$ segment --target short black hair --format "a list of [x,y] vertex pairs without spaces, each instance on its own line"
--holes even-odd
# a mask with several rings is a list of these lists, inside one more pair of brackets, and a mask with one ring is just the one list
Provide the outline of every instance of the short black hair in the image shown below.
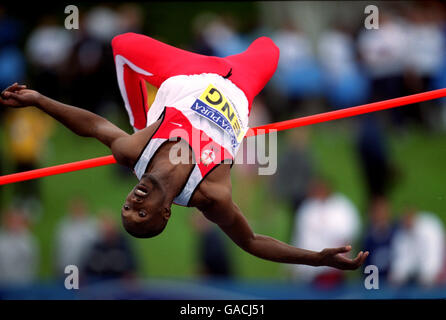
[[151,238],[156,236],[160,234],[165,228],[167,224],[167,220],[162,219],[160,223],[155,224],[153,219],[149,219],[144,221],[136,222],[127,217],[122,216],[122,221],[124,229],[132,236],[138,238]]

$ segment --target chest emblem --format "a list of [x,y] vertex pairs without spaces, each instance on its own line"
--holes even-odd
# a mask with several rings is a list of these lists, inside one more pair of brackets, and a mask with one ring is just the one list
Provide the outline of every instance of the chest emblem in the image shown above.
[[206,166],[214,162],[216,156],[214,151],[209,149],[204,149],[201,155],[201,162]]

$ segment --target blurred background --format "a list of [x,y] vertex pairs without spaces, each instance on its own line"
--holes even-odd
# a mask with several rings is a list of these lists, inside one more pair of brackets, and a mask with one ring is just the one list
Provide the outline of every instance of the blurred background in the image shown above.
[[[96,168],[0,187],[0,299],[289,299],[446,298],[446,223],[446,101],[440,99],[386,111],[282,132],[278,136],[278,170],[274,176],[257,176],[257,165],[236,165],[233,169],[233,196],[256,232],[272,236],[293,245],[314,250],[352,244],[354,254],[361,250],[371,251],[366,265],[373,264],[379,268],[379,290],[366,290],[364,269],[342,273],[333,269],[283,265],[257,259],[238,248],[195,210],[174,206],[170,226],[158,237],[148,240],[133,239],[126,234],[120,223],[120,208],[125,197],[137,180],[130,171],[117,165]],[[142,33],[181,48],[206,55],[225,56],[241,52],[258,36],[270,36],[282,51],[275,76],[253,103],[250,127],[268,123],[446,87],[446,5],[439,1],[333,2],[242,2],[70,3],[79,7],[79,30],[66,30],[64,26],[66,4],[0,4],[0,89],[18,81],[53,98],[93,111],[107,118],[128,132],[132,133],[117,84],[110,42],[113,36],[128,31]],[[106,155],[111,153],[97,141],[78,137],[33,107],[15,110],[0,110],[0,175]],[[64,267],[71,264],[79,266],[80,290],[66,290]],[[366,30],[364,8],[371,3],[379,8],[379,30]]]

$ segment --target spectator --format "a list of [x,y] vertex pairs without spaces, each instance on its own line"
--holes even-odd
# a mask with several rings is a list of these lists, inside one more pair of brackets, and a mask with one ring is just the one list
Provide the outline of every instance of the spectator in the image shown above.
[[31,33],[28,38],[25,46],[25,50],[31,66],[31,72],[33,79],[33,89],[59,100],[64,93],[63,81],[62,77],[68,66],[67,62],[71,54],[74,42],[74,34],[62,26],[53,15],[43,16],[40,23]]
[[[342,194],[333,192],[329,186],[325,181],[319,179],[315,179],[310,186],[308,197],[297,210],[293,236],[292,245],[309,250],[320,251],[326,248],[330,248],[344,246],[353,242],[358,234],[360,225],[358,213],[352,202]],[[343,284],[345,273],[339,270],[328,267],[314,267],[301,265],[292,266],[293,278],[308,282],[318,287],[330,288]]]
[[247,44],[236,30],[234,20],[229,16],[220,17],[215,15],[212,20],[208,20],[208,22],[203,29],[203,36],[206,43],[209,44],[216,56],[223,57],[239,53],[243,51],[247,48]]
[[325,88],[324,92],[328,99],[329,104],[331,108],[342,108],[351,107],[363,103],[368,99],[369,91],[369,81],[360,68],[357,60],[354,40],[348,28],[339,22],[321,35],[318,44],[318,55],[323,69]]
[[391,266],[392,258],[391,249],[396,227],[394,223],[392,223],[388,200],[383,197],[376,197],[371,204],[368,216],[369,218],[369,224],[365,232],[363,247],[364,252],[369,250],[370,254],[365,261],[364,266],[370,265],[374,265],[378,268],[380,279],[380,281],[387,281],[389,271]]
[[[439,26],[443,37],[442,41],[445,46],[446,42],[446,6],[442,1],[437,3],[441,8],[432,9],[431,12],[432,15],[436,15],[435,19]],[[446,57],[444,52],[442,58],[442,62],[440,67],[435,73],[432,79],[432,89],[441,89],[446,87]],[[446,127],[446,99],[442,98],[444,99],[437,100],[440,105],[437,111],[441,114],[438,114],[437,121],[440,121],[440,128],[444,130]]]
[[[136,4],[124,4],[119,7],[117,11],[103,5],[95,6],[87,12],[80,24],[80,28],[77,39],[73,47],[70,63],[74,67],[70,69],[70,78],[71,88],[70,92],[72,104],[76,105],[107,117],[114,112],[122,112],[121,108],[117,108],[119,89],[116,82],[110,82],[110,79],[115,78],[115,69],[110,41],[116,34],[127,32],[141,32],[142,22],[142,17]],[[114,90],[96,90],[99,83],[115,86]],[[78,93],[83,91],[83,95]]]
[[196,53],[204,55],[212,56],[216,56],[218,54],[214,50],[212,46],[208,41],[210,36],[205,34],[205,31],[207,27],[215,17],[213,14],[207,13],[203,13],[196,16],[193,21],[193,25],[192,29],[193,35],[193,39],[190,50]]
[[[422,16],[414,17],[410,42],[412,45],[409,56],[409,65],[413,74],[416,74],[416,80],[409,89],[409,93],[416,93],[434,89],[436,86],[436,81],[439,70],[443,71],[443,67],[445,59],[446,42],[443,34],[442,25],[445,21],[444,16],[444,10],[438,7],[439,3],[431,3],[413,12],[418,12]],[[438,101],[433,100],[420,103],[410,110],[418,117],[414,120],[420,120],[422,125],[433,130],[440,125],[441,113],[438,105]],[[419,40],[417,48],[415,43],[417,38]]]
[[143,28],[143,23],[144,19],[143,15],[144,11],[139,4],[131,3],[124,3],[118,7],[118,22],[120,33],[131,32],[137,33],[141,33]]
[[386,143],[386,137],[383,131],[382,126],[375,114],[369,114],[358,117],[359,124],[358,129],[356,147],[359,156],[360,164],[365,180],[367,190],[367,194],[371,197],[379,197],[385,195],[389,190],[392,184],[394,177],[393,167],[391,165]]
[[277,172],[274,176],[274,182],[273,186],[274,191],[291,205],[293,212],[295,212],[305,198],[309,186],[313,171],[312,158],[308,147],[309,131],[307,128],[300,128],[284,133],[286,136],[285,150],[280,154]]
[[56,266],[58,274],[64,274],[64,270],[67,265],[76,265],[80,270],[83,268],[82,264],[85,260],[85,256],[89,251],[91,247],[98,237],[99,232],[96,220],[91,217],[86,206],[85,200],[81,198],[75,198],[71,200],[68,213],[60,222],[56,230]]
[[399,228],[395,235],[395,239],[392,246],[392,258],[393,262],[390,271],[390,279],[392,283],[396,285],[419,284],[426,286],[436,285],[443,267],[445,248],[445,236],[444,227],[440,219],[435,215],[429,212],[418,212],[411,208],[403,217]]
[[131,247],[127,239],[117,226],[116,222],[111,218],[111,214],[107,212],[102,214],[99,222],[100,230],[100,236],[94,243],[92,247],[86,256],[84,265],[84,272],[87,281],[98,281],[124,279],[131,279],[135,274],[137,270],[135,256]]
[[[0,90],[3,90],[14,82],[22,82],[25,78],[25,60],[18,45],[23,28],[22,23],[18,20],[11,18],[7,10],[0,4],[0,86]],[[6,125],[3,122],[5,112],[4,108],[0,108],[0,126],[4,127]],[[0,188],[0,209],[1,211],[3,201],[2,197],[3,193],[3,188]],[[0,161],[0,175],[4,174],[2,169],[3,165],[2,161]],[[3,159],[3,152],[0,147],[0,159]]]
[[[371,101],[379,101],[402,96],[404,92],[404,85],[403,76],[405,68],[405,59],[407,52],[407,45],[408,37],[406,27],[406,22],[402,19],[384,12],[380,14],[379,29],[371,31],[365,29],[360,32],[358,40],[358,50],[367,73],[371,80]],[[397,111],[391,111],[395,124],[401,124],[401,114]]]
[[289,21],[285,23],[283,27],[275,32],[273,39],[280,50],[280,57],[276,72],[272,79],[272,84],[276,90],[287,98],[288,102],[285,110],[280,111],[284,117],[288,118],[290,114],[294,114],[296,109],[302,107],[301,103],[306,100],[316,97],[321,93],[322,75],[313,50],[311,43],[306,34]]
[[272,190],[281,200],[286,201],[291,208],[292,220],[290,227],[288,239],[290,239],[293,233],[293,227],[296,217],[295,213],[305,199],[306,194],[310,183],[313,171],[312,157],[308,146],[309,132],[307,128],[303,127],[285,133],[285,149],[278,158],[279,162],[277,172],[273,177]]
[[[5,132],[7,144],[7,155],[12,160],[14,167],[14,171],[19,172],[36,169],[45,149],[47,139],[51,132],[53,120],[38,109],[34,108],[23,108],[15,110],[8,110],[5,117]],[[31,212],[36,215],[40,212],[40,202],[41,198],[40,189],[40,180],[30,180],[14,185],[16,198],[14,201],[19,202],[28,206]]]
[[0,7],[0,70],[2,71],[0,74],[0,86],[1,90],[15,82],[22,82],[25,78],[25,60],[18,45],[23,27],[19,21],[10,17],[7,11],[2,7]]
[[205,277],[209,277],[228,278],[232,276],[232,269],[228,249],[225,242],[225,239],[220,229],[204,218],[201,213],[197,212],[191,216],[192,227],[197,231],[199,239],[197,254],[198,252],[199,274]]
[[[442,31],[437,19],[435,19],[432,10],[436,10],[428,5],[423,5],[417,4],[413,10],[408,11],[410,21],[408,37],[406,84],[408,94],[412,94],[431,90],[433,86],[433,80],[442,66],[445,52],[445,45]],[[428,101],[412,105],[405,113],[409,119],[428,127],[435,124],[438,118],[437,105],[436,101]]]
[[29,230],[28,219],[24,210],[17,208],[6,211],[3,217],[3,225],[0,234],[0,285],[24,285],[32,283],[35,279],[37,273],[39,260],[38,245],[34,237]]

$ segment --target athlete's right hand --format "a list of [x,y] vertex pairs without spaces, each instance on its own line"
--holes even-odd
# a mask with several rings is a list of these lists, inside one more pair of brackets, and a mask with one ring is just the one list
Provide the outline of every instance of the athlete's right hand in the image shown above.
[[33,106],[37,104],[40,97],[40,95],[37,91],[26,89],[26,85],[19,85],[18,83],[14,83],[14,84],[5,89],[1,94],[0,99],[0,105],[7,107],[20,108],[29,106]]

